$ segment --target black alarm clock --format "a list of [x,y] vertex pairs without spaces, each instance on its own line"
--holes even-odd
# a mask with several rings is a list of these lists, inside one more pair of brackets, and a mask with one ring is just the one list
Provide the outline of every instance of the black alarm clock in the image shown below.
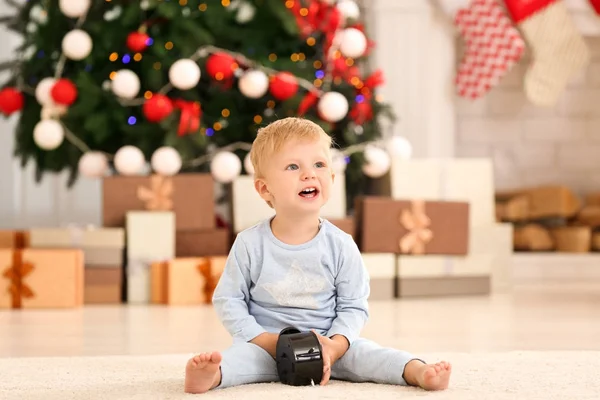
[[276,348],[276,358],[277,370],[281,383],[294,386],[318,385],[321,381],[323,376],[323,366],[322,347],[315,332],[302,332],[293,327],[289,327],[282,330],[279,335]]

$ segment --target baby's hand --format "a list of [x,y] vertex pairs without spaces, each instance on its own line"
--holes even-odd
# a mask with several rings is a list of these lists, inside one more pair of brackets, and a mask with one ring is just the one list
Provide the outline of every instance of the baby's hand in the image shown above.
[[322,385],[326,385],[330,379],[331,375],[331,368],[339,358],[343,355],[343,351],[340,347],[339,343],[327,337],[320,335],[314,330],[311,331],[316,334],[319,341],[322,347],[323,370],[323,374],[322,381],[319,383]]

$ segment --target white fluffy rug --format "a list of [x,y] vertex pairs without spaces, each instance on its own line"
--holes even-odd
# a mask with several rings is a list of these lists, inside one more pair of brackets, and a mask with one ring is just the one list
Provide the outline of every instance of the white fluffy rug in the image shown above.
[[[210,399],[248,399],[269,400],[296,399],[300,400],[317,399],[401,399],[420,398],[469,400],[522,399],[600,399],[600,352],[509,352],[507,353],[477,354],[463,353],[424,355],[430,362],[445,358],[453,363],[453,374],[449,389],[443,392],[427,393],[419,389],[370,384],[356,384],[334,381],[325,387],[308,387],[298,388],[275,384],[258,384],[214,391],[200,397]],[[167,355],[163,356],[142,356],[47,358],[10,358],[0,359],[0,400],[12,400],[121,399],[125,400],[134,399],[186,399],[199,397],[183,393],[184,366],[189,355]]]

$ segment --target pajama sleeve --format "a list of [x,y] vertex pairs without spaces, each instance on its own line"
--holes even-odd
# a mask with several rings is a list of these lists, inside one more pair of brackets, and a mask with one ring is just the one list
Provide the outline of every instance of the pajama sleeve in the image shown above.
[[254,317],[249,314],[248,306],[251,281],[250,272],[251,260],[243,240],[238,236],[233,244],[227,259],[226,266],[213,295],[213,304],[217,314],[227,331],[232,335],[234,339],[242,339],[247,342],[267,331],[259,325]]
[[335,278],[336,294],[336,317],[333,321],[332,325],[328,332],[327,336],[342,335],[347,339],[350,345],[357,339],[368,318],[368,304],[367,300],[370,294],[369,276],[365,267],[359,250],[356,244],[349,235],[343,242],[339,257],[339,264],[337,274]]

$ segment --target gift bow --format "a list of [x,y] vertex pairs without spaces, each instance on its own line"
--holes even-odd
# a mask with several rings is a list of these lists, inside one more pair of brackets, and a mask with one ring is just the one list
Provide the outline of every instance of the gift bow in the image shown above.
[[10,283],[8,290],[12,296],[12,308],[22,308],[22,298],[33,298],[35,295],[32,289],[24,282],[24,278],[34,270],[33,264],[29,263],[22,263],[22,252],[19,250],[14,250],[13,257],[13,265],[6,268],[3,273],[3,277],[8,279]]
[[425,201],[413,201],[411,210],[405,209],[402,212],[400,218],[400,223],[409,231],[399,240],[399,245],[402,253],[424,254],[425,250],[425,246],[433,237],[433,233],[428,227],[431,222],[430,218],[425,214]]
[[199,263],[197,267],[200,274],[204,277],[205,281],[204,293],[205,295],[205,302],[209,304],[212,302],[212,297],[217,285],[217,281],[212,274],[211,265],[209,261],[205,259],[205,260]]
[[138,199],[146,203],[146,209],[156,211],[165,211],[173,209],[172,195],[174,190],[172,180],[159,175],[153,175],[151,178],[151,183],[150,188],[142,186],[138,187],[137,193]]

